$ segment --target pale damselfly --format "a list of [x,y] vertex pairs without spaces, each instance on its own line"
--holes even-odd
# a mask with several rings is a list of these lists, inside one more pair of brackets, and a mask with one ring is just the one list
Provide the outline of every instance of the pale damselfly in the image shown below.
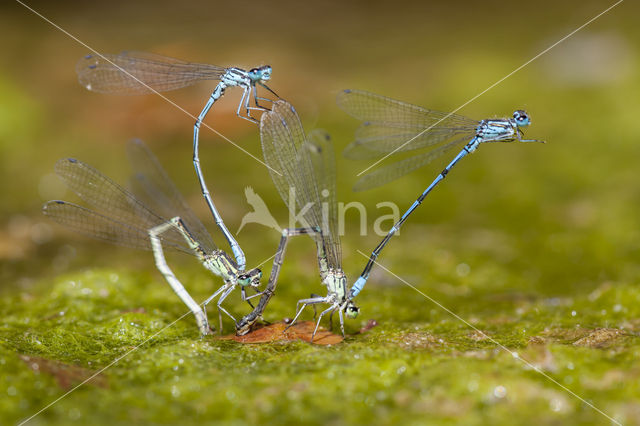
[[[46,202],[42,212],[55,221],[84,235],[106,241],[114,244],[153,251],[156,265],[171,287],[194,314],[200,331],[204,335],[210,332],[207,317],[203,307],[216,297],[221,330],[222,326],[221,312],[236,320],[221,304],[236,286],[240,286],[242,299],[246,301],[261,294],[246,296],[246,289],[251,288],[258,292],[262,271],[257,268],[246,271],[237,264],[231,256],[217,248],[207,230],[189,207],[158,161],[141,141],[133,141],[128,146],[128,155],[134,171],[130,184],[131,192],[125,189],[92,167],[78,160],[70,158],[60,160],[56,163],[55,170],[69,188],[94,209],[89,209],[76,204],[58,200]],[[169,267],[165,258],[163,247],[193,255],[200,260],[205,268],[223,279],[224,284],[200,306],[190,295]],[[284,254],[285,241],[280,244],[281,248],[276,254],[270,280],[274,287]]]
[[[317,257],[321,281],[327,288],[327,295],[302,299],[297,302],[296,314],[289,326],[294,324],[306,306],[325,303],[331,305],[320,314],[311,339],[312,342],[323,316],[328,313],[338,312],[342,334],[344,335],[344,325],[343,314],[350,318],[355,318],[360,310],[347,297],[347,278],[342,268],[342,257],[337,218],[335,157],[331,140],[326,132],[317,130],[306,136],[297,113],[289,103],[283,100],[279,100],[274,103],[271,111],[263,113],[260,125],[261,140],[265,162],[268,166],[273,181],[285,204],[291,209],[298,209],[305,222],[305,229],[316,241]],[[261,315],[275,289],[275,281],[269,283],[254,311],[242,319],[238,325],[239,329],[250,327]]]
[[[193,140],[193,162],[203,195],[214,218],[217,226],[221,229],[231,248],[239,268],[244,269],[246,265],[245,255],[234,237],[227,228],[211,197],[202,173],[199,156],[199,132],[200,126],[213,104],[222,97],[227,87],[238,86],[244,91],[236,112],[239,117],[257,123],[256,119],[251,116],[251,110],[263,111],[269,109],[260,105],[259,101],[273,102],[258,95],[256,86],[261,86],[278,98],[279,96],[263,83],[271,78],[272,68],[267,65],[251,69],[248,71],[235,67],[226,68],[214,65],[188,62],[156,54],[144,52],[126,51],[119,54],[88,55],[79,61],[76,68],[80,84],[89,90],[102,93],[117,94],[144,94],[168,91],[182,88],[202,81],[213,80],[218,82],[205,106],[195,122]],[[249,106],[252,96],[256,106]]]
[[543,142],[545,141],[523,139],[523,129],[532,122],[524,110],[516,110],[511,118],[475,120],[459,115],[435,111],[364,91],[354,90],[344,90],[337,97],[337,105],[350,115],[363,122],[357,131],[355,140],[345,150],[344,154],[347,158],[358,159],[383,157],[392,154],[425,148],[426,151],[375,170],[361,178],[355,185],[354,190],[363,190],[376,187],[396,179],[424,166],[448,151],[466,142],[462,149],[407,210],[373,251],[365,268],[349,292],[348,299],[355,297],[363,288],[379,254],[391,238],[431,191],[463,157],[475,151],[481,143],[492,142]]

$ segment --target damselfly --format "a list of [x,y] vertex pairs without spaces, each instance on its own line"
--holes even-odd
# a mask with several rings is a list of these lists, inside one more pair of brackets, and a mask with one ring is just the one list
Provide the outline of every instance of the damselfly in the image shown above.
[[[205,106],[195,122],[193,141],[193,162],[203,195],[214,218],[216,223],[229,243],[239,268],[244,269],[246,264],[246,258],[238,243],[227,228],[213,201],[204,179],[199,160],[199,132],[200,126],[213,104],[222,97],[228,87],[238,86],[244,91],[237,110],[237,116],[253,122],[258,121],[250,115],[252,110],[267,110],[258,101],[273,101],[258,95],[256,86],[262,87],[277,96],[264,82],[271,78],[272,68],[267,65],[251,69],[248,71],[235,67],[226,68],[207,64],[191,63],[168,57],[144,52],[123,52],[116,55],[111,54],[87,55],[78,62],[76,69],[80,83],[89,90],[102,93],[119,94],[141,94],[154,93],[178,89],[206,80],[214,80],[218,82]],[[250,101],[253,96],[255,106],[250,106]]]
[[463,116],[430,110],[382,96],[359,90],[345,90],[337,96],[338,106],[355,118],[363,122],[356,133],[356,139],[345,150],[345,156],[353,159],[374,158],[423,148],[427,151],[373,171],[362,178],[356,183],[355,190],[363,190],[376,187],[405,175],[423,166],[452,149],[466,142],[462,149],[456,156],[413,203],[374,250],[362,273],[349,292],[348,300],[355,297],[362,289],[379,254],[391,238],[431,191],[463,157],[476,150],[481,143],[490,142],[543,142],[543,141],[523,139],[523,129],[531,123],[528,114],[522,110],[516,110],[511,118],[475,120]]
[[[133,141],[127,148],[134,171],[131,181],[131,192],[125,189],[92,167],[78,160],[71,158],[59,160],[54,169],[68,187],[95,210],[64,201],[48,201],[43,208],[44,214],[59,223],[85,235],[120,245],[153,251],[156,265],[171,287],[194,314],[201,333],[206,335],[210,330],[205,311],[189,294],[169,267],[164,256],[163,247],[184,252],[193,255],[200,260],[205,268],[223,279],[224,284],[201,305],[205,306],[216,297],[221,329],[222,325],[221,312],[236,320],[221,304],[236,287],[240,286],[242,299],[246,301],[261,294],[246,296],[246,288],[258,290],[262,273],[257,267],[246,272],[225,252],[217,248],[207,230],[188,206],[153,154],[139,141]],[[287,239],[283,236],[270,278],[270,286],[274,287],[283,257]]]
[[[336,310],[339,315],[341,329],[344,336],[344,325],[343,314],[350,318],[355,318],[360,310],[347,297],[347,279],[342,267],[341,246],[338,231],[337,217],[335,159],[332,143],[328,134],[322,131],[315,131],[306,136],[299,118],[294,108],[285,100],[279,100],[274,103],[272,111],[263,113],[260,126],[261,139],[264,157],[279,194],[290,209],[298,209],[306,222],[305,229],[315,238],[321,282],[327,287],[327,295],[308,298],[299,300],[296,308],[297,313],[290,325],[294,324],[306,306],[326,303],[331,305],[320,313],[313,335],[312,342],[324,314],[331,313],[330,318]],[[275,281],[268,285],[254,311],[241,320],[238,325],[239,329],[250,327],[262,313],[275,289]]]

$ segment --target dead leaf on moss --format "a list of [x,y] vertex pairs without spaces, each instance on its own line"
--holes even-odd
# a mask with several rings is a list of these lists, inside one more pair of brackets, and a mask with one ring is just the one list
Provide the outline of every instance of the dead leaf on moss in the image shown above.
[[537,337],[543,338],[546,343],[554,343],[569,344],[577,340],[582,338],[588,334],[591,330],[584,328],[545,328]]
[[[81,367],[43,358],[24,355],[19,356],[35,373],[43,372],[52,375],[56,380],[60,388],[67,390],[71,389],[75,385],[80,384],[92,376],[96,372]],[[98,387],[107,388],[108,384],[106,378],[99,374],[89,380],[87,383]]]
[[604,348],[609,346],[615,342],[618,338],[625,334],[622,330],[610,328],[599,328],[591,331],[588,335],[573,342],[573,345],[594,348]]
[[[218,337],[218,339],[227,340],[233,340],[240,343],[254,344],[261,343],[270,343],[280,341],[287,341],[302,340],[307,342],[311,342],[311,338],[316,325],[314,321],[304,321],[296,324],[287,329],[288,324],[284,322],[279,322],[258,328],[243,336],[229,335]],[[344,340],[342,336],[328,331],[320,327],[313,340],[312,344],[325,345],[330,345],[339,343]]]

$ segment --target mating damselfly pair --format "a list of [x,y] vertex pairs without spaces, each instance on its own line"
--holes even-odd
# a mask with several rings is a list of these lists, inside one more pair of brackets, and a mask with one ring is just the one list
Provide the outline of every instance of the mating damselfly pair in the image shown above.
[[[358,279],[350,286],[342,268],[341,249],[337,228],[336,176],[333,146],[328,133],[317,130],[306,135],[295,109],[264,84],[271,76],[271,67],[265,66],[246,71],[239,68],[224,68],[211,65],[190,63],[154,54],[133,52],[116,55],[89,55],[79,62],[77,69],[80,81],[88,90],[119,94],[139,94],[177,89],[204,80],[219,81],[195,123],[193,135],[193,161],[203,196],[232,250],[233,258],[217,248],[202,224],[191,211],[150,152],[139,142],[131,143],[130,154],[135,171],[132,189],[127,191],[89,166],[74,159],[61,160],[55,169],[69,187],[97,210],[91,210],[61,201],[46,203],[45,213],[57,221],[91,236],[134,247],[152,249],[158,268],[174,290],[195,315],[201,332],[205,334],[210,330],[203,306],[217,297],[220,324],[222,311],[234,320],[238,334],[247,333],[264,312],[269,301],[274,294],[288,239],[295,235],[310,235],[315,241],[320,277],[327,290],[326,296],[299,299],[293,324],[307,305],[328,304],[318,317],[314,335],[324,315],[338,313],[341,329],[344,335],[344,316],[355,318],[359,311],[352,300],[361,292],[382,249],[429,193],[461,159],[485,142],[533,142],[522,138],[522,129],[531,123],[525,111],[517,110],[511,118],[476,121],[462,116],[434,111],[363,91],[345,90],[338,95],[337,104],[349,114],[363,122],[356,133],[356,140],[345,149],[345,157],[356,159],[385,157],[398,153],[418,150],[417,154],[378,169],[364,176],[356,185],[355,190],[370,189],[400,177],[427,164],[448,151],[462,145],[462,149],[407,210],[375,249]],[[235,114],[252,122],[259,122],[252,113],[260,113],[260,134],[265,163],[280,195],[287,205],[304,211],[305,227],[284,230],[265,290],[258,290],[262,272],[256,268],[246,271],[246,260],[240,245],[226,227],[205,182],[199,162],[199,127],[213,104],[232,86],[239,86],[244,92]],[[202,304],[195,302],[168,266],[164,257],[163,246],[195,254],[207,269],[222,277],[224,284]],[[261,296],[254,309],[237,322],[221,303],[239,285],[244,301]],[[258,96],[256,87],[263,87],[276,97],[271,99]],[[245,291],[250,288],[257,292],[249,297]]]

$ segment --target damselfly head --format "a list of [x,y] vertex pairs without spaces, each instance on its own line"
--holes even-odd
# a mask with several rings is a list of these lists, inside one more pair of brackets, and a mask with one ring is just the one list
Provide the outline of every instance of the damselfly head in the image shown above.
[[251,270],[244,274],[239,275],[237,280],[238,284],[243,287],[250,286],[255,288],[259,287],[262,276],[262,271],[257,268]]
[[251,69],[248,74],[250,79],[254,81],[260,81],[258,80],[265,81],[270,80],[272,72],[272,67],[268,65],[267,65]]
[[358,316],[359,312],[359,307],[357,307],[352,301],[348,301],[344,309],[345,314],[347,318],[354,319]]
[[516,110],[513,115],[514,120],[515,120],[518,127],[525,127],[531,124],[530,118],[526,112],[527,111],[521,110]]

